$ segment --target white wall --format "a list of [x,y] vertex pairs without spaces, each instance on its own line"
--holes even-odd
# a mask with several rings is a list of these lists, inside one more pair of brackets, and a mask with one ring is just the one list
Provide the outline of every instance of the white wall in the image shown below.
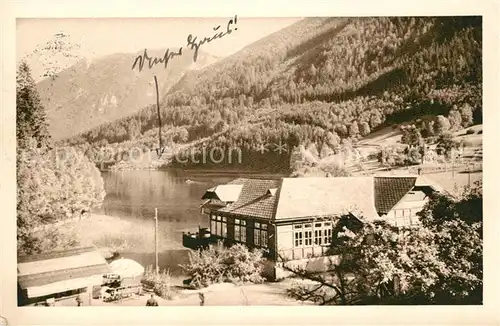
[[410,192],[401,199],[392,209],[385,217],[389,223],[398,226],[406,226],[419,224],[418,217],[416,214],[417,212],[421,211],[424,206],[428,201],[428,198],[425,197],[425,193],[419,190],[419,191]]
[[292,225],[279,225],[281,226],[276,226],[277,252],[285,258],[290,259],[292,258],[293,242],[293,232]]
[[[276,227],[277,231],[276,233],[277,239],[277,250],[278,254],[287,259],[293,260],[305,258],[313,256],[319,256],[324,255],[329,246],[322,242],[320,242],[324,245],[316,244],[315,243],[315,228],[303,229],[296,229],[294,230],[292,225],[280,225]],[[305,238],[302,238],[302,244],[297,247],[294,246],[294,233],[306,231],[306,230],[311,232],[312,236],[311,240],[313,244],[309,245],[305,245]],[[321,236],[321,240],[324,240],[326,236],[326,232],[325,228],[318,228],[317,230],[322,230]],[[315,224],[313,223],[305,223],[308,224]],[[333,222],[325,221],[331,223]]]

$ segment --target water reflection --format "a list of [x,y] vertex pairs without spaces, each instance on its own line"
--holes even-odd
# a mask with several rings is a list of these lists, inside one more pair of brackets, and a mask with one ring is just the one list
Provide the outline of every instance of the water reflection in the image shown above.
[[[208,220],[200,212],[201,197],[207,189],[216,185],[226,183],[238,177],[250,177],[249,173],[237,173],[229,174],[221,172],[206,173],[202,172],[187,172],[178,170],[154,171],[145,170],[141,171],[126,171],[102,172],[107,195],[100,213],[144,223],[151,221],[151,227],[154,227],[153,219],[155,214],[155,208],[158,208],[159,225],[163,250],[182,248],[182,231],[191,230],[201,227],[208,227]],[[270,174],[264,177],[279,177],[278,175]]]

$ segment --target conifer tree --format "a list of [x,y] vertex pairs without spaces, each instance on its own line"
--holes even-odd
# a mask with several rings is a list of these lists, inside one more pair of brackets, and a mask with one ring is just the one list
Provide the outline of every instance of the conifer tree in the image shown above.
[[22,61],[18,68],[16,83],[16,112],[17,116],[16,130],[16,134],[19,146],[24,146],[28,138],[33,137],[37,142],[37,146],[50,145],[51,139],[46,121],[46,114],[41,102],[29,67],[26,62]]
[[78,242],[72,237],[62,235],[54,224],[89,212],[93,208],[101,205],[105,195],[103,180],[96,166],[82,153],[70,147],[52,148],[52,143],[46,121],[46,115],[38,94],[28,65],[23,61],[18,68],[16,93],[17,107],[17,128],[16,132],[17,142],[17,232],[18,252],[29,254],[74,246]]

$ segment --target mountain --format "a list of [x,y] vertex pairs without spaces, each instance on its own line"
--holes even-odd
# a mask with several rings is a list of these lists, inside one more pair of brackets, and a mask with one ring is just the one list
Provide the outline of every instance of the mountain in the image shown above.
[[81,45],[73,40],[71,36],[61,32],[54,35],[50,41],[40,44],[30,53],[25,54],[21,59],[26,62],[30,68],[33,79],[37,83],[47,78],[52,78],[65,69],[70,67],[86,57],[91,57],[95,55],[95,53],[82,49]]
[[[480,76],[480,65],[475,61],[481,53],[481,19],[476,17],[431,17],[427,18],[405,17],[361,18],[308,18],[253,44],[234,55],[200,72],[186,75],[170,92],[167,102],[175,106],[189,104],[193,96],[206,97],[211,102],[227,98],[252,97],[255,102],[268,98],[271,103],[299,103],[319,100],[327,102],[340,102],[362,95],[377,95],[401,85],[415,84],[420,74],[432,71],[439,79],[428,84],[420,83],[428,88],[440,88],[445,84],[461,84],[461,73],[471,74],[473,78]],[[449,69],[453,74],[441,73]]]
[[[167,142],[175,138],[189,142],[206,137],[212,137],[209,145],[224,148],[238,146],[254,159],[262,145],[283,143],[313,145],[321,152],[335,151],[343,140],[353,141],[383,126],[404,122],[420,123],[424,137],[442,132],[442,117],[435,121],[428,117],[447,116],[457,127],[466,127],[472,123],[482,121],[482,17],[463,17],[370,17],[348,18],[307,18],[268,36],[233,55],[200,70],[187,73],[169,91],[162,99],[162,121],[168,125],[165,136]],[[134,115],[103,125],[72,139],[72,144],[96,144],[102,141],[123,146],[139,145],[154,148],[158,142],[157,115],[154,106],[149,106]],[[188,133],[187,137],[176,137],[177,132]],[[129,130],[139,130],[138,134],[130,134]]]
[[[136,69],[130,69],[138,55],[142,55],[144,50],[135,54],[119,53],[91,59],[81,51],[80,47],[71,42],[65,34],[58,34],[53,41],[39,47],[25,59],[32,69],[34,77],[38,81],[37,86],[41,100],[46,110],[49,124],[49,130],[53,138],[57,140],[73,136],[78,133],[134,113],[148,105],[156,102],[155,88],[153,75],[157,76],[160,94],[166,94],[171,86],[175,84],[183,75],[187,71],[200,69],[215,62],[218,58],[209,54],[199,52],[197,63],[193,63],[191,50],[185,48],[183,56],[176,57],[170,60],[166,69],[161,63],[150,69],[145,69],[140,72]],[[163,58],[165,50],[148,50],[148,57],[154,57]]]

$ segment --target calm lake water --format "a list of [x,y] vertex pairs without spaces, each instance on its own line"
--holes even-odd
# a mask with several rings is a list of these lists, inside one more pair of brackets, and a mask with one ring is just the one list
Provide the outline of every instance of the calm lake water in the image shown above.
[[199,172],[195,171],[169,170],[159,171],[139,170],[137,171],[122,171],[102,172],[107,194],[105,198],[101,213],[137,222],[138,227],[145,228],[151,227],[151,250],[146,252],[136,252],[122,253],[122,256],[134,259],[144,266],[154,264],[154,224],[155,208],[158,208],[159,230],[159,245],[160,249],[159,264],[161,268],[169,268],[173,275],[177,275],[181,272],[177,265],[188,262],[188,251],[182,247],[182,231],[194,231],[199,227],[208,227],[208,219],[200,213],[201,198],[207,189],[216,185],[226,183],[238,177],[257,177],[275,178],[281,176],[276,174],[257,175],[249,173]]

